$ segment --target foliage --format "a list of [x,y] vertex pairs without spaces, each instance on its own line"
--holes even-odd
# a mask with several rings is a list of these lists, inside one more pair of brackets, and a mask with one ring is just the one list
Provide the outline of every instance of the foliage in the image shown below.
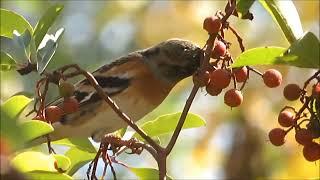
[[[1,20],[0,24],[1,30],[1,71],[8,71],[26,68],[29,62],[37,62],[37,70],[40,74],[44,72],[48,64],[53,58],[64,30],[63,28],[59,28],[54,35],[48,34],[48,30],[52,27],[55,21],[63,9],[63,5],[54,5],[48,9],[40,19],[34,29],[25,18],[12,11],[1,9]],[[287,7],[289,2],[279,3],[275,1],[269,1],[261,0],[259,1],[272,16],[280,27],[286,38],[290,44],[290,47],[273,47],[273,46],[253,48],[246,51],[239,55],[235,60],[233,67],[238,67],[250,65],[275,65],[279,64],[299,67],[304,68],[320,68],[319,62],[319,41],[315,35],[310,32],[306,32],[303,36],[300,20],[295,16],[291,17],[284,12],[284,7]],[[69,147],[68,151],[63,155],[48,155],[39,152],[27,151],[19,153],[12,159],[12,163],[16,168],[30,177],[36,179],[72,179],[72,176],[75,172],[93,159],[97,150],[88,139],[63,139],[52,143]],[[18,152],[31,140],[49,133],[53,131],[53,127],[49,124],[42,121],[34,120],[26,120],[22,123],[18,123],[19,115],[33,100],[21,95],[11,97],[1,105],[1,136],[7,138],[14,150]],[[148,121],[140,126],[149,136],[154,137],[173,132],[175,128],[181,113],[162,115],[152,121]],[[146,179],[158,177],[158,170],[149,168],[140,168],[128,167],[139,179]],[[183,128],[185,129],[190,128],[200,127],[206,124],[202,118],[195,114],[189,113]],[[254,1],[241,1],[237,7],[238,13],[243,14],[247,13]],[[285,8],[296,12],[295,7],[289,3],[290,8]],[[135,133],[135,137],[141,138]]]

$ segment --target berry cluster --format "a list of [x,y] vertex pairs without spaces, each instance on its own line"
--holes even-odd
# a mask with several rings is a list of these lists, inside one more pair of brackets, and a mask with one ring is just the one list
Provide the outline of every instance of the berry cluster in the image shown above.
[[[232,29],[232,32],[235,33],[235,31],[228,23],[222,24],[221,19],[218,13],[217,15],[208,17],[204,20],[203,24],[203,28],[211,35],[217,35],[217,38],[214,43],[214,47],[210,55],[211,57],[210,64],[209,68],[205,71],[197,71],[193,76],[193,80],[194,84],[200,87],[206,87],[206,92],[212,96],[216,96],[220,94],[222,90],[228,87],[232,80],[234,87],[226,91],[224,95],[224,102],[227,106],[234,107],[240,106],[243,100],[243,96],[241,90],[243,89],[246,82],[249,77],[249,71],[253,71],[261,76],[266,86],[272,88],[276,87],[280,85],[282,80],[282,76],[280,72],[274,69],[269,69],[263,74],[256,70],[248,66],[246,66],[239,68],[229,68],[233,62],[233,60],[228,50],[231,44],[224,39],[224,29]],[[237,83],[242,83],[241,88],[237,88]],[[244,47],[242,43],[240,46],[241,50],[244,51]],[[236,35],[238,38],[239,36],[237,33]]]
[[34,119],[40,120],[52,123],[59,121],[64,114],[68,114],[76,112],[79,108],[79,104],[78,100],[74,97],[73,97],[75,89],[74,85],[65,81],[60,81],[59,84],[59,90],[60,96],[64,98],[63,100],[62,107],[52,105],[45,108],[45,118],[42,114],[38,114]]
[[[271,143],[276,146],[282,146],[285,142],[285,137],[293,128],[295,131],[295,139],[299,144],[303,145],[303,154],[306,160],[311,161],[315,161],[320,160],[320,144],[315,141],[320,137],[320,75],[320,71],[318,71],[306,81],[303,88],[301,88],[296,84],[288,84],[284,89],[283,94],[286,99],[290,101],[294,101],[299,99],[303,105],[297,112],[294,107],[287,106],[281,110],[278,117],[278,121],[279,125],[283,127],[283,128],[277,128],[272,129],[269,133],[269,138]],[[308,94],[306,89],[312,80],[316,80],[315,84],[312,87],[312,92]],[[289,128],[287,130],[283,129],[284,128]]]

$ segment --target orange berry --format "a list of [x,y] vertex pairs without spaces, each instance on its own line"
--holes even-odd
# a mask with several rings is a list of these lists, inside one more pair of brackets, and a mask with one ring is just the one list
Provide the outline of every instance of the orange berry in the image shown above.
[[218,69],[210,73],[210,81],[214,84],[212,85],[217,87],[215,88],[223,89],[227,87],[230,83],[231,79],[231,75],[230,74],[227,70],[223,69]]
[[248,71],[246,67],[245,66],[241,68],[236,68],[232,70],[234,71],[232,71],[234,74],[237,82],[244,82],[248,77]]
[[209,83],[206,87],[206,89],[207,93],[211,95],[212,96],[216,96],[220,94],[222,90],[222,89],[216,87],[213,83]]
[[47,121],[51,122],[52,123],[56,122],[60,120],[63,114],[63,110],[57,106],[50,106],[46,108],[45,111],[46,117],[45,117]]
[[312,94],[312,95],[316,97],[320,97],[320,84],[318,81],[318,83],[313,85]]
[[262,77],[264,82],[266,86],[272,88],[276,87],[280,85],[282,81],[282,76],[280,72],[274,69],[270,69],[268,70],[264,73]]
[[269,139],[272,144],[276,146],[280,146],[284,144],[285,142],[285,137],[286,133],[285,130],[284,130],[280,128],[275,128],[270,131],[268,137],[269,135]]
[[243,101],[243,97],[241,91],[235,89],[231,89],[227,91],[224,96],[224,103],[229,106],[231,107],[235,107],[239,106],[242,102]]
[[294,123],[294,116],[291,112],[287,111],[283,111],[279,113],[278,120],[279,124],[283,127],[289,127],[293,125]]
[[312,132],[307,129],[303,128],[298,130],[297,129],[295,136],[296,141],[300,144],[302,145],[306,145],[312,142],[313,136]]
[[307,161],[312,161],[310,162],[316,161],[320,159],[320,145],[314,142],[310,143],[304,146],[303,151],[303,155]]
[[222,27],[221,20],[214,16],[212,16],[205,18],[205,19],[203,23],[203,29],[205,29],[209,34],[213,34],[218,33],[221,27]]
[[226,45],[221,41],[216,41],[215,44],[215,46],[212,52],[212,56],[213,58],[217,58],[221,56],[224,56],[225,55],[227,50],[226,49]]
[[63,109],[65,113],[73,113],[79,110],[79,103],[77,99],[73,97],[69,97],[71,98],[65,98],[63,102]]
[[296,84],[288,84],[284,89],[283,94],[286,99],[291,101],[296,100],[300,97],[301,91],[300,87]]
[[210,73],[207,71],[203,72],[197,71],[193,76],[193,82],[194,84],[200,86],[198,87],[203,87],[207,85],[209,83],[210,79]]

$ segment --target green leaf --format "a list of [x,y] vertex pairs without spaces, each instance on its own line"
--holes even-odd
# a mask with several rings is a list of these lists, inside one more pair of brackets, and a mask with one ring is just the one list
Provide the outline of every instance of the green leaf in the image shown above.
[[71,163],[70,168],[67,172],[67,174],[71,176],[76,172],[83,166],[89,162],[92,161],[96,154],[97,153],[90,153],[86,151],[81,150],[77,148],[72,147],[65,153],[65,157],[66,156],[70,159]]
[[38,170],[46,171],[57,172],[57,171],[54,166],[55,159],[54,156],[45,154],[40,152],[30,151],[25,151],[27,152],[23,152],[14,157],[11,162],[14,167],[15,167],[22,172],[28,172]]
[[27,106],[33,99],[31,99],[22,95],[17,95],[19,96],[14,96],[10,98],[1,105],[1,110],[5,112],[6,112],[9,118],[13,118],[13,119],[17,118],[20,114]]
[[10,38],[13,37],[13,31],[16,30],[19,32],[24,32],[27,28],[29,31],[29,32],[33,33],[33,29],[32,27],[26,19],[20,15],[15,13],[15,12],[4,9],[0,9],[0,19],[1,17],[0,26],[0,34],[1,36],[5,36]]
[[23,147],[24,142],[21,137],[23,137],[23,135],[17,124],[17,120],[12,118],[11,119],[9,115],[6,114],[9,112],[4,111],[4,110],[1,106],[0,110],[1,114],[1,124],[0,129],[1,129],[0,133],[1,137],[7,140],[8,140],[9,144],[9,148],[10,146],[13,150],[17,150]]
[[67,175],[63,173],[53,172],[48,171],[44,171],[36,170],[37,171],[32,171],[25,174],[29,177],[28,178],[36,180],[72,180],[72,177]]
[[[159,179],[159,171],[157,169],[149,168],[135,168],[131,167],[129,168],[139,179],[140,180],[146,180],[155,179]],[[167,180],[172,180],[173,178],[167,175]]]
[[60,39],[64,31],[64,28],[60,28],[55,34],[56,35],[50,35],[46,34],[39,46],[38,48],[37,55],[38,64],[37,69],[40,74],[43,72],[51,60],[51,59],[55,53],[56,50],[58,46],[58,42]]
[[235,59],[235,63],[231,67],[239,67],[249,65],[287,65],[299,67],[304,68],[320,68],[319,57],[319,41],[313,33],[309,32],[304,36],[295,42],[286,50],[284,48],[276,47],[262,47],[250,49],[241,54]]
[[127,130],[127,127],[123,128],[122,128],[114,132],[113,134],[119,137],[123,137]]
[[27,29],[23,34],[19,34],[15,29],[13,33],[13,38],[10,38],[3,36],[0,37],[1,42],[1,51],[2,51],[7,54],[16,62],[22,64],[26,64],[28,63],[29,55],[29,51],[28,47],[31,39],[31,35],[29,31]]
[[263,7],[267,10],[274,20],[280,27],[288,41],[291,44],[296,40],[303,36],[303,31],[298,12],[297,11],[295,7],[293,2],[290,0],[259,0]]
[[37,120],[29,120],[20,124],[21,129],[24,134],[24,139],[27,143],[28,142],[38,137],[45,135],[54,131],[53,127],[49,124],[45,122]]
[[58,168],[59,168],[63,171],[67,171],[70,167],[71,166],[71,162],[70,160],[67,156],[56,154],[53,155],[56,161],[55,160],[57,167]]
[[259,48],[255,48],[247,50],[241,54],[235,59],[235,63],[231,66],[234,67],[239,67],[249,65],[268,65],[275,64],[277,57],[281,56],[285,51],[285,48],[277,47],[257,47]]
[[8,55],[5,53],[1,51],[0,64],[0,71],[6,71],[15,70],[16,68],[16,64],[14,60]]
[[96,151],[95,147],[92,144],[88,138],[66,138],[64,139],[52,142],[53,144],[64,145],[66,146],[78,148],[83,150],[89,152],[95,153]]
[[276,64],[285,64],[298,67],[307,68],[320,68],[320,59],[319,54],[320,44],[318,39],[312,32],[308,32],[300,39],[294,42],[288,49],[284,54],[285,55],[280,57],[276,60]]
[[35,44],[37,48],[48,31],[49,29],[53,24],[57,17],[63,9],[63,5],[53,5],[55,6],[51,6],[45,13],[38,22],[34,30],[34,31],[33,35],[35,39]]
[[255,1],[256,0],[237,0],[236,7],[237,12],[240,17],[242,17],[248,13],[249,13],[249,10]]
[[[176,126],[181,115],[181,113],[172,113],[174,114],[169,114],[161,116],[152,121],[148,121],[141,126],[142,129],[151,137],[157,136],[172,132],[175,130]],[[184,124],[183,129],[199,127],[204,126],[206,123],[201,117],[197,115],[192,113],[188,113]],[[141,138],[136,132],[134,136],[141,139]]]

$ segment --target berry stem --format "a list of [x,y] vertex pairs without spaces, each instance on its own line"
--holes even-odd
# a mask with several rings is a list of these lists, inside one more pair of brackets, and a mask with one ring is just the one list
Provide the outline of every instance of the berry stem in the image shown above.
[[261,76],[262,78],[263,74],[261,72],[249,66],[246,66],[248,70],[252,71]]

